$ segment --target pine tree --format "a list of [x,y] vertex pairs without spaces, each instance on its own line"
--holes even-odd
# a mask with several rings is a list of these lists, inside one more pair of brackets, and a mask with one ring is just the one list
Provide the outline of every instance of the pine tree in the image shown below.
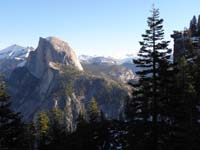
[[190,22],[190,28],[189,26],[190,33],[192,37],[195,36],[197,36],[197,21],[196,16],[193,16],[192,20]]
[[99,119],[100,115],[100,111],[96,100],[93,96],[92,98],[89,105],[89,109],[88,113],[90,122],[92,123],[97,122],[100,118]]
[[108,121],[105,116],[103,112],[101,110],[100,112],[100,119],[98,124],[97,125],[96,130],[98,134],[97,143],[98,146],[96,146],[100,149],[109,149],[111,141],[110,127],[111,121]]
[[132,141],[131,149],[152,149],[156,150],[161,148],[162,140],[160,127],[162,126],[163,122],[163,114],[163,110],[165,106],[165,102],[167,94],[162,92],[168,92],[163,88],[167,88],[163,82],[167,83],[166,82],[166,78],[169,77],[170,73],[173,68],[170,64],[171,49],[168,48],[169,41],[164,41],[163,19],[160,19],[158,9],[153,8],[151,12],[152,12],[152,16],[147,18],[149,19],[147,21],[149,29],[147,29],[145,34],[142,35],[143,41],[140,42],[141,48],[138,55],[139,58],[134,60],[134,63],[139,67],[143,68],[143,71],[136,72],[140,77],[138,84],[134,84],[134,89],[133,93],[132,98],[127,104],[127,111],[129,119],[134,127],[132,131],[130,128],[130,130]]
[[178,106],[180,108],[175,110],[179,110],[174,113],[176,122],[176,128],[180,130],[181,129],[181,133],[180,131],[178,135],[182,134],[181,138],[179,135],[179,138],[183,141],[179,143],[177,141],[173,142],[176,143],[179,147],[177,148],[186,149],[191,149],[191,150],[195,149],[199,149],[200,145],[199,143],[200,141],[199,139],[200,135],[200,127],[199,118],[200,114],[199,105],[199,74],[200,76],[198,67],[199,69],[198,57],[192,61],[188,61],[185,57],[182,57],[181,60],[180,64],[180,68],[179,79],[178,77],[180,91],[179,92],[179,102]]
[[49,119],[48,115],[44,112],[40,112],[38,115],[37,121],[36,126],[37,124],[37,131],[38,135],[37,135],[39,142],[38,140],[38,145],[39,149],[44,149],[47,144],[48,144],[49,140]]
[[85,118],[85,113],[82,111],[81,111],[78,116],[77,121],[77,129],[79,129],[83,128],[88,124]]
[[198,32],[198,36],[200,36],[200,16],[199,14],[198,19],[197,28]]
[[192,109],[193,107],[192,114],[194,114],[190,116],[192,116],[193,126],[193,130],[192,135],[195,142],[192,143],[196,149],[200,147],[200,121],[199,123],[200,117],[200,108],[199,110],[200,106],[200,77],[199,79],[200,73],[200,57],[198,54],[195,60],[194,59],[193,71],[191,75],[192,75],[193,79],[193,85],[195,92],[195,97],[192,102],[191,105],[192,103]]
[[75,132],[76,134],[74,135],[76,135],[75,137],[77,144],[76,143],[77,147],[76,149],[86,149],[90,148],[90,142],[91,134],[91,130],[88,122],[87,122],[85,117],[86,117],[84,112],[80,112],[78,117],[77,120],[77,128]]
[[51,138],[51,142],[57,144],[61,141],[63,136],[64,136],[65,132],[64,123],[64,117],[62,112],[59,108],[55,107],[57,108],[53,108],[49,113],[49,134]]
[[36,128],[34,122],[32,122],[26,125],[26,135],[29,147],[28,149],[31,150],[35,150],[36,149],[35,145],[36,147]]
[[13,112],[10,108],[10,104],[11,104],[9,100],[10,98],[5,91],[5,85],[3,81],[0,81],[0,148],[1,150],[14,149],[26,149],[27,147],[24,135],[25,134],[24,125],[21,121],[21,116],[17,113]]

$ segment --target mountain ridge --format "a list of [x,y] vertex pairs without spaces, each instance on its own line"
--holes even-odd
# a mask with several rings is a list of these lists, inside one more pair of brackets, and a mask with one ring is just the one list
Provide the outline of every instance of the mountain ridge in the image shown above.
[[96,98],[100,108],[109,118],[113,118],[117,119],[122,112],[123,114],[124,100],[127,95],[127,87],[126,87],[118,82],[99,77],[93,75],[89,75],[88,73],[77,67],[76,62],[74,62],[78,60],[75,54],[69,46],[64,44],[65,51],[57,51],[56,47],[63,47],[62,41],[57,41],[58,45],[50,42],[44,38],[40,38],[38,46],[35,51],[32,51],[29,56],[27,63],[23,67],[19,67],[14,70],[7,81],[8,85],[9,92],[11,96],[12,104],[12,108],[16,111],[21,112],[27,122],[28,121],[34,120],[38,112],[43,111],[48,111],[52,109],[55,105],[55,100],[59,107],[66,115],[66,122],[69,126],[69,128],[74,128],[75,126],[78,115],[81,111],[88,109],[88,104],[91,98],[94,97]]
[[[127,55],[120,59],[114,58],[110,56],[97,56],[81,55],[79,56],[77,61],[79,60],[80,62],[81,63],[77,62],[75,64],[81,71],[85,66],[85,69],[92,74],[97,75],[97,74],[104,77],[116,80],[122,82],[126,83],[130,80],[134,80],[135,76],[135,69],[132,65],[132,54],[127,54]],[[31,47],[25,47],[14,44],[2,50],[0,50],[0,56],[3,55],[2,59],[0,59],[0,67],[0,72],[9,76],[12,71],[16,68],[25,66],[29,60],[28,61],[28,56],[32,53],[34,53],[35,49]],[[63,48],[64,43],[65,47],[69,47],[69,43],[65,42],[56,37],[50,37],[52,36],[45,38],[41,38],[41,40],[44,40],[53,44],[52,47],[54,47],[60,53],[62,53],[62,48],[60,50],[60,47],[56,46],[56,43],[62,46]],[[53,62],[48,62],[50,63],[46,66],[50,66],[53,69],[59,69],[55,67],[57,65]],[[91,69],[94,68],[98,69],[100,69],[95,72]],[[6,69],[1,69],[5,67],[3,66],[7,66]],[[38,63],[39,66],[42,63]],[[111,70],[109,71],[105,71],[109,69]],[[63,41],[62,42],[59,43],[59,41]],[[84,67],[80,65],[82,64]],[[2,66],[1,64],[2,61]],[[99,74],[98,73],[100,70]]]

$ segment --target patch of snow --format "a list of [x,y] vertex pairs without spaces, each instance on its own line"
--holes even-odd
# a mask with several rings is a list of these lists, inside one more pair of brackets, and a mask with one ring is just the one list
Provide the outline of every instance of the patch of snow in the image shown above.
[[13,58],[16,60],[23,60],[23,58],[17,57]]

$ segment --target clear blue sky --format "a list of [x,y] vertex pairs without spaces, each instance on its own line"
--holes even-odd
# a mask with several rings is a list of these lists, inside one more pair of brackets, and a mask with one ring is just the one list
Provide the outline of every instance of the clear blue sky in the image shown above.
[[149,10],[150,10],[153,2],[160,10],[160,16],[165,19],[164,28],[166,32],[166,39],[171,40],[170,35],[173,30],[181,30],[186,26],[188,26],[189,22],[193,15],[200,15],[200,0],[1,0],[0,5],[0,49],[15,43],[24,46],[30,46],[37,47],[39,37],[55,36],[60,38],[69,43],[76,53],[80,54],[99,55],[117,55],[127,53],[135,53],[140,47],[138,43],[147,26],[146,19],[150,14]]

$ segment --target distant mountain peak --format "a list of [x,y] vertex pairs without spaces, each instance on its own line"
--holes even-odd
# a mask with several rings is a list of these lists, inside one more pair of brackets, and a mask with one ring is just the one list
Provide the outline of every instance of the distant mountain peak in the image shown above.
[[122,57],[117,57],[119,58],[112,56],[114,57],[110,56],[97,56],[81,55],[79,57],[80,62],[83,63],[90,63],[105,64],[103,63],[112,64],[117,64],[119,65],[125,63],[132,63],[133,58],[134,58],[138,57],[133,54],[127,54],[125,55],[120,56]]
[[28,57],[30,52],[31,51],[32,51],[35,49],[31,47],[26,47],[20,46],[16,44],[14,44],[4,49],[0,50],[0,59],[22,59],[22,60]]

